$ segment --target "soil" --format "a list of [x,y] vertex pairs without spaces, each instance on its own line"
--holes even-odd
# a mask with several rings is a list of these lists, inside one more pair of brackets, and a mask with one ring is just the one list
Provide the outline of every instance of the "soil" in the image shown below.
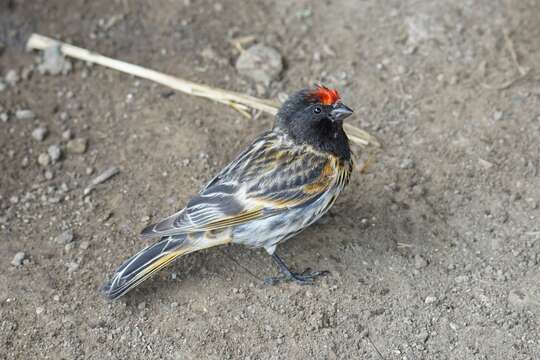
[[[14,359],[540,359],[540,77],[540,1],[469,0],[445,1],[247,1],[5,0],[0,2],[0,74],[5,89],[0,92],[0,227],[0,359]],[[189,255],[115,303],[105,300],[98,289],[122,261],[149,243],[137,237],[142,227],[181,208],[199,188],[260,132],[272,125],[271,115],[248,120],[232,109],[111,70],[75,61],[68,75],[42,75],[35,69],[42,55],[24,51],[25,42],[33,31],[117,58],[210,85],[271,98],[319,82],[338,88],[356,115],[349,121],[378,137],[385,145],[380,151],[354,149],[361,159],[374,159],[365,173],[356,172],[346,192],[323,220],[277,249],[293,267],[330,270],[330,274],[309,287],[290,283],[268,286],[261,279],[278,273],[265,251],[234,247],[216,248]],[[252,35],[256,42],[278,49],[286,67],[268,87],[255,84],[234,69],[239,52],[230,40]],[[85,186],[112,165],[121,171],[84,197]],[[46,165],[47,154],[61,147],[61,159]],[[31,132],[42,125],[48,132],[41,142]],[[30,109],[36,116],[17,118],[17,110]],[[69,133],[75,138],[82,139],[68,147]]]

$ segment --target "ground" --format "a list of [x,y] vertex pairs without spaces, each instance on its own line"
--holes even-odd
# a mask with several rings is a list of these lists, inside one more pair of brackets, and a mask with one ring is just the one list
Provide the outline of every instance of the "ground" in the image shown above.
[[[0,92],[0,227],[0,358],[5,359],[484,359],[540,359],[540,141],[540,1],[427,1],[239,1],[5,0],[0,3],[0,74],[5,89]],[[117,302],[110,302],[100,295],[99,288],[120,263],[149,242],[137,237],[142,227],[182,207],[192,194],[274,120],[267,114],[250,121],[232,109],[111,70],[74,61],[68,75],[41,75],[35,67],[42,54],[25,52],[24,45],[31,32],[44,34],[123,60],[210,85],[273,99],[318,81],[340,90],[346,103],[356,111],[350,122],[376,136],[385,145],[381,150],[354,148],[361,161],[373,159],[366,172],[355,171],[350,186],[325,218],[277,250],[297,269],[323,269],[331,272],[310,287],[293,284],[265,285],[261,279],[277,272],[264,251],[235,247],[211,249],[187,256]],[[269,86],[257,85],[234,69],[239,52],[230,40],[246,36],[280,51],[286,67]],[[85,196],[83,191],[91,180],[113,165],[121,171]],[[67,148],[69,135],[88,140],[88,148]],[[58,162],[45,164],[49,146],[63,151]],[[49,130],[45,138],[37,141],[32,132],[40,126]],[[33,111],[35,119],[18,112],[24,108]]]

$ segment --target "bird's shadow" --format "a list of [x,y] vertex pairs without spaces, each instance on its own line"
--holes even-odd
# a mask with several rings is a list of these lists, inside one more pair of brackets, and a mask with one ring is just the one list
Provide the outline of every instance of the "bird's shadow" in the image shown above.
[[[367,262],[384,262],[389,253],[411,257],[418,247],[433,246],[423,234],[437,224],[433,224],[433,219],[425,218],[422,213],[438,211],[440,218],[445,216],[440,209],[434,210],[432,205],[425,201],[397,202],[391,195],[380,196],[388,192],[381,191],[364,193],[361,205],[356,204],[353,197],[342,199],[320,220],[295,237],[279,245],[277,251],[294,270],[301,271],[308,267],[318,270],[327,270],[345,272]],[[127,303],[136,298],[139,301],[162,293],[171,286],[197,286],[200,282],[215,279],[229,280],[244,274],[243,280],[264,285],[264,279],[277,273],[269,255],[263,249],[250,249],[236,244],[224,247],[208,249],[183,257],[152,281],[147,281],[134,291],[126,295]],[[399,244],[409,244],[404,249]]]

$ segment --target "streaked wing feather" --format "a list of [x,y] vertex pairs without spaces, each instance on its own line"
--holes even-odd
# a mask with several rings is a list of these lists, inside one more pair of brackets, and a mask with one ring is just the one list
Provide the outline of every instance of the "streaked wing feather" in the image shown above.
[[148,227],[141,232],[143,237],[165,236],[198,231],[214,230],[244,223],[269,216],[292,207],[306,205],[315,200],[327,191],[337,181],[338,161],[335,157],[317,152],[306,147],[294,146],[277,133],[269,132],[258,139],[235,160],[225,168],[203,188],[200,194],[194,197],[183,210],[156,224]]

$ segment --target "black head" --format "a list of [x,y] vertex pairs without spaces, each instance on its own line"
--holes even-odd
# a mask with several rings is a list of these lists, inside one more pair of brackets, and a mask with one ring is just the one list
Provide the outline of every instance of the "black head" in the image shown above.
[[321,150],[329,152],[335,155],[346,159],[350,158],[350,152],[348,139],[343,129],[343,120],[352,114],[353,110],[341,103],[339,95],[336,90],[329,89],[325,87],[318,87],[314,89],[307,89],[301,90],[291,95],[278,111],[276,122],[276,126],[284,131],[298,143],[309,144]]

